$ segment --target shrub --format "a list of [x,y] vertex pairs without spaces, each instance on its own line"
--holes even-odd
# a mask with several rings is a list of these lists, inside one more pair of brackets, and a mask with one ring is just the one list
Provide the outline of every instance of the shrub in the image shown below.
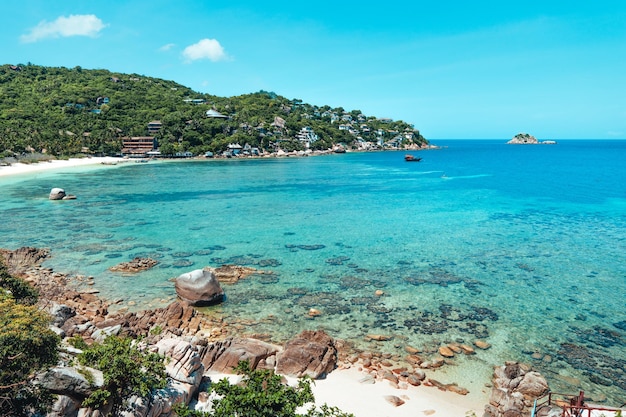
[[[210,392],[215,392],[218,396],[213,403],[213,411],[209,413],[191,411],[181,405],[175,406],[175,411],[179,417],[198,417],[202,416],[217,417],[229,417],[236,416],[259,417],[353,417],[352,414],[345,413],[335,407],[330,407],[324,403],[318,410],[314,405],[314,397],[310,386],[311,380],[307,378],[300,379],[296,388],[283,384],[281,376],[275,374],[269,370],[251,370],[247,361],[241,361],[235,369],[238,374],[244,374],[241,383],[232,386],[227,379],[223,379],[210,387]],[[305,414],[298,414],[297,409],[310,403],[312,404]]]
[[0,415],[27,415],[33,411],[44,412],[53,400],[48,392],[42,390],[29,382],[37,372],[56,364],[59,339],[55,333],[48,329],[50,318],[35,307],[22,304],[11,298],[0,299]]
[[134,395],[145,397],[151,395],[153,390],[165,387],[166,383],[165,368],[162,357],[154,353],[147,353],[140,350],[132,339],[113,336],[109,336],[101,343],[95,343],[83,351],[77,358],[80,364],[102,370],[104,379],[104,386],[94,392],[82,403],[82,407],[111,409],[112,415],[118,415],[127,405],[127,400]]

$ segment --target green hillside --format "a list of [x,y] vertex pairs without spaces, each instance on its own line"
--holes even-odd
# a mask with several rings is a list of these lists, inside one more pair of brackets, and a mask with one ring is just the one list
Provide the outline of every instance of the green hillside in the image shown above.
[[[118,154],[122,148],[122,137],[155,136],[162,154],[190,151],[195,155],[210,151],[217,153],[224,151],[229,143],[247,144],[270,152],[279,148],[287,151],[305,149],[301,131],[306,127],[315,134],[315,140],[309,143],[310,149],[327,149],[338,143],[355,148],[367,142],[377,146],[393,147],[427,143],[412,125],[403,122],[363,115],[360,111],[312,105],[264,91],[233,97],[221,97],[199,93],[175,82],[134,74],[124,74],[101,70],[88,70],[78,67],[70,68],[21,65],[0,65],[0,157],[42,153],[58,157],[85,154]],[[162,126],[158,132],[148,132],[148,122],[159,120]],[[213,109],[229,118],[210,118],[205,112]]]

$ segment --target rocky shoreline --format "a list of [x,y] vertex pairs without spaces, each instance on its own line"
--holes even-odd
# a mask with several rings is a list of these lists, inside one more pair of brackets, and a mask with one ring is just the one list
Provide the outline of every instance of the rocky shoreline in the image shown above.
[[[41,266],[49,251],[33,248],[21,248],[14,251],[0,250],[11,274],[22,278],[38,289],[40,295],[38,306],[52,315],[52,328],[62,339],[62,363],[39,378],[41,384],[60,396],[50,416],[64,416],[77,415],[81,401],[93,386],[71,367],[72,358],[77,352],[67,344],[67,338],[80,335],[87,343],[100,342],[109,335],[125,336],[142,339],[149,349],[169,358],[166,369],[170,383],[149,406],[143,399],[137,397],[135,409],[142,411],[132,415],[151,416],[170,416],[172,404],[182,401],[202,410],[205,395],[199,395],[200,387],[208,384],[212,374],[229,374],[239,361],[247,359],[253,368],[272,369],[283,375],[297,377],[307,375],[315,379],[325,378],[332,370],[355,368],[363,374],[362,384],[384,382],[398,389],[398,396],[387,396],[386,400],[397,407],[404,404],[402,392],[412,386],[428,386],[465,396],[468,390],[455,384],[444,384],[427,376],[426,371],[444,366],[454,354],[474,354],[474,348],[466,345],[441,346],[436,359],[422,359],[420,350],[409,346],[405,347],[406,357],[402,358],[379,352],[356,351],[348,342],[334,338],[320,330],[307,330],[281,345],[268,342],[262,337],[239,337],[239,328],[220,316],[200,313],[186,302],[176,301],[166,307],[136,312],[110,312],[108,302],[99,298],[95,291],[81,291],[72,289],[72,277]],[[534,399],[548,392],[548,385],[545,379],[525,365],[512,362],[495,369],[492,393],[485,409],[485,417],[511,417],[527,415]],[[224,281],[234,282],[253,271],[230,266],[223,272]],[[385,335],[368,335],[373,340],[385,340]],[[97,416],[88,410],[81,410],[81,416]],[[477,348],[487,349],[487,345],[476,344]]]

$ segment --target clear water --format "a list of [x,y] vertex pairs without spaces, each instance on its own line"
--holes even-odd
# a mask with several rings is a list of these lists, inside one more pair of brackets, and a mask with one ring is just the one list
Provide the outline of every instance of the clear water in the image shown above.
[[[483,396],[493,367],[511,359],[529,362],[545,374],[554,390],[577,393],[580,388],[615,405],[626,401],[626,141],[561,141],[555,146],[513,146],[494,141],[447,141],[443,149],[421,152],[422,163],[405,163],[401,152],[359,153],[303,158],[170,162],[79,168],[0,179],[0,246],[12,249],[22,246],[48,247],[53,256],[46,264],[61,272],[93,276],[102,296],[137,308],[163,306],[176,298],[171,278],[193,269],[230,263],[274,271],[274,275],[259,275],[225,288],[227,300],[213,309],[243,333],[270,334],[279,342],[305,329],[321,328],[362,348],[403,354],[406,344],[432,351],[442,343],[485,339],[493,348],[453,360],[459,366],[446,366],[432,376],[445,382],[456,382]],[[161,262],[156,268],[130,277],[106,269],[136,256],[149,256]],[[52,187],[61,187],[79,199],[71,201],[48,201],[47,196]],[[393,335],[390,342],[367,342],[367,334]],[[313,320],[306,314],[313,307],[323,312]],[[380,297],[373,295],[378,288],[386,294]]]

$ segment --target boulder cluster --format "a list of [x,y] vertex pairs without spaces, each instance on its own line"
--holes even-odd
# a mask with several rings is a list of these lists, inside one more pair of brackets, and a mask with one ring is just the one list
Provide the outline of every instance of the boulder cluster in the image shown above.
[[[534,371],[527,365],[516,362],[506,362],[505,365],[494,368],[493,382],[493,386],[489,400],[489,404],[485,405],[485,411],[483,417],[519,417],[530,416],[532,408],[534,404],[534,400],[543,396],[548,393],[549,389],[547,381],[538,372]],[[550,414],[551,410],[548,406],[536,415],[544,416]],[[560,408],[558,412],[563,412]]]
[[[122,309],[112,312],[108,303],[97,296],[97,291],[80,291],[71,288],[69,277],[40,266],[48,255],[48,251],[32,248],[22,248],[15,251],[0,250],[0,255],[5,258],[10,273],[26,280],[40,291],[40,308],[49,312],[52,318],[52,328],[64,341],[61,347],[61,362],[54,368],[38,376],[35,381],[59,396],[49,417],[59,417],[75,415],[96,417],[100,411],[80,408],[82,400],[104,383],[101,371],[74,368],[75,357],[80,351],[67,344],[68,338],[78,335],[89,344],[103,341],[109,334],[141,339],[140,346],[148,351],[159,353],[166,358],[167,387],[157,392],[149,403],[145,398],[132,398],[133,416],[171,417],[173,404],[181,402],[199,410],[207,406],[206,387],[216,375],[229,374],[241,360],[247,360],[252,369],[268,369],[285,376],[323,378],[337,368],[356,368],[363,373],[362,384],[381,382],[400,389],[421,385],[429,386],[463,395],[469,391],[455,384],[445,384],[428,377],[426,372],[444,365],[456,355],[474,355],[474,349],[488,349],[490,345],[480,340],[474,341],[473,346],[455,343],[440,346],[435,358],[414,347],[405,345],[405,356],[379,352],[354,351],[345,341],[334,339],[323,331],[306,330],[283,344],[230,334],[236,330],[221,317],[200,313],[193,307],[218,302],[225,295],[218,278],[222,273],[236,281],[252,272],[231,267],[224,270],[207,268],[183,274],[174,281],[180,299],[163,308],[133,312]],[[519,363],[509,363],[495,370],[492,394],[484,417],[514,417],[526,415],[532,400],[546,392],[547,384],[539,374]],[[386,343],[394,338],[388,335],[370,334],[366,338],[374,343]],[[386,400],[396,407],[405,402],[400,396],[388,396]]]

